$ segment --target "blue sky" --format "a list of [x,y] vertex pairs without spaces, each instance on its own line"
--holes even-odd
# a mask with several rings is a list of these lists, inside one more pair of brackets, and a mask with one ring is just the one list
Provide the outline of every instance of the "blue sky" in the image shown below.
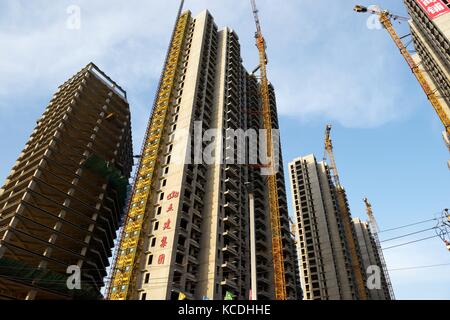
[[[314,152],[319,159],[323,156],[323,139],[325,124],[332,123],[335,154],[342,181],[347,190],[353,215],[365,218],[362,197],[367,196],[372,202],[381,230],[431,218],[449,205],[449,171],[445,164],[450,156],[441,139],[442,126],[416,81],[386,32],[367,28],[368,16],[354,13],[352,9],[355,4],[371,5],[369,1],[287,0],[279,1],[259,0],[258,5],[268,46],[269,76],[277,91],[285,163],[296,157]],[[0,5],[0,136],[4,137],[0,142],[0,180],[4,181],[33,128],[58,85],[91,61],[96,64],[127,91],[132,111],[133,134],[135,150],[139,150],[179,1],[134,0],[115,2],[104,0],[91,1],[3,0]],[[219,26],[231,26],[240,36],[245,67],[251,70],[257,65],[257,53],[254,43],[254,25],[249,0],[186,0],[186,7],[195,14],[206,8],[210,10]],[[392,272],[391,276],[397,299],[450,299],[450,273],[447,267]],[[450,263],[449,253],[437,238],[413,245],[387,250],[385,254],[389,269],[406,267]],[[81,8],[81,28],[73,31],[67,28],[67,7],[74,4]],[[380,0],[378,4],[402,15],[407,15],[401,0]],[[379,235],[383,239],[434,226],[430,224]],[[402,35],[408,33],[407,25],[397,25]],[[432,235],[432,230],[415,238]]]

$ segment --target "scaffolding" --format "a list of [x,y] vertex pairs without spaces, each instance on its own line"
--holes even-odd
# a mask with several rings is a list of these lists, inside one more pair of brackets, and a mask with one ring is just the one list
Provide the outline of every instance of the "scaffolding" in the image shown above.
[[182,14],[183,0],[179,9],[171,42],[151,116],[149,121],[137,171],[127,215],[120,238],[118,249],[114,261],[111,282],[107,292],[109,300],[122,300],[131,299],[137,283],[137,269],[139,265],[144,239],[153,188],[154,176],[164,144],[162,140],[171,104],[176,91],[176,81],[179,71],[178,67],[182,57],[182,50],[188,29],[188,23],[190,16],[189,11]]
[[395,300],[395,296],[390,278],[385,260],[384,256],[378,236],[379,230],[377,222],[373,213],[372,207],[370,203],[367,198],[364,198],[364,202],[366,207],[366,211],[369,219],[369,226],[373,239],[375,243],[377,252],[379,257],[386,284],[388,288],[389,294],[391,300]]

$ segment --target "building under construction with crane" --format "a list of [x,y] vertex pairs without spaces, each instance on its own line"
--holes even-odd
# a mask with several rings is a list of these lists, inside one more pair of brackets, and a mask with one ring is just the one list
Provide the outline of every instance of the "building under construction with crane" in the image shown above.
[[[271,137],[271,129],[278,129],[277,111],[274,88],[267,81],[265,49],[256,8],[253,2],[257,28],[257,38],[261,61],[259,77],[246,71],[242,64],[238,35],[230,27],[219,30],[208,10],[194,16],[180,7],[142,150],[129,206],[112,272],[112,278],[108,291],[108,299],[116,300],[135,299],[146,300],[165,299],[247,299],[251,296],[258,299],[296,299],[301,295],[296,270],[296,254],[290,228],[281,154],[274,156],[272,147],[267,148],[271,167],[275,158],[279,161],[279,172],[266,176],[260,174],[263,165],[194,161],[208,144],[201,134],[211,128],[223,133],[231,129],[266,129]],[[249,205],[249,191],[254,195],[255,248],[256,268],[251,272]],[[227,158],[237,156],[236,152],[230,152],[225,136],[217,139],[211,144],[216,154],[225,154]],[[200,148],[194,143],[198,140],[193,127],[201,125]],[[236,150],[233,142],[230,149]],[[190,158],[189,162],[179,161]]]
[[370,203],[367,198],[364,198],[368,220],[364,221],[359,218],[353,218],[353,224],[355,228],[357,239],[359,245],[363,267],[366,273],[371,273],[376,272],[381,276],[377,280],[380,286],[378,287],[369,288],[369,300],[394,300],[395,296],[382,249],[378,235],[379,229]]
[[[405,0],[405,4],[411,18],[409,22],[412,37],[416,54],[412,57],[424,74],[429,84],[432,91],[435,92],[438,100],[442,106],[445,116],[443,120],[445,128],[443,132],[443,138],[450,151],[450,63],[450,3],[446,0],[430,2],[423,1]],[[450,159],[447,166],[450,168]]]
[[337,206],[336,194],[328,165],[324,161],[318,162],[313,154],[295,159],[289,163],[289,168],[291,179],[292,200],[296,215],[297,232],[296,236],[297,250],[299,258],[300,275],[304,299],[309,300],[353,300],[360,299],[356,290],[357,286],[351,265],[351,258],[346,240],[341,226],[343,224],[339,210]]
[[[369,7],[358,5],[353,9],[357,12],[374,14],[379,16],[380,23],[387,31],[407,63],[437,114],[444,127],[443,136],[445,142],[450,151],[450,4],[448,0],[404,0],[405,4],[410,15],[411,19],[393,14],[387,10],[374,5]],[[392,22],[393,21],[408,21],[410,26],[411,34],[416,53],[412,54],[403,40],[409,35],[401,37],[394,28]],[[450,160],[448,166],[450,170]]]
[[[308,300],[388,300],[394,298],[382,253],[375,233],[371,232],[368,224],[358,219],[352,219],[346,193],[341,183],[337,168],[330,136],[331,126],[327,125],[325,135],[325,149],[328,160],[318,162],[313,154],[298,158],[289,163],[289,167],[293,205],[296,213],[296,240],[301,282],[304,298]],[[369,288],[367,284],[367,274],[368,266],[378,266],[381,273],[381,287],[377,289]]]

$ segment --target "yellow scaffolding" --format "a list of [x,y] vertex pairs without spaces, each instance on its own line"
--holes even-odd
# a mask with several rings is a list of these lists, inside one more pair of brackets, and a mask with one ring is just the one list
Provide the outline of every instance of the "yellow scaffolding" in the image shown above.
[[130,298],[137,281],[136,270],[140,262],[140,254],[144,241],[145,229],[148,219],[148,205],[151,205],[152,186],[155,170],[158,164],[161,153],[162,139],[166,124],[166,120],[176,89],[176,79],[179,72],[178,67],[182,57],[182,50],[187,31],[188,22],[190,18],[190,12],[183,13],[179,12],[174,33],[162,77],[160,86],[147,130],[139,166],[134,184],[133,192],[120,240],[116,259],[113,267],[111,283],[108,292],[108,300],[125,300]]

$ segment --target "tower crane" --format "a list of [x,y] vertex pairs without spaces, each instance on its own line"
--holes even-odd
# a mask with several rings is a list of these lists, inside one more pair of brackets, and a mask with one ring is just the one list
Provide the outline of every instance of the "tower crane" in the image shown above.
[[366,208],[367,215],[369,220],[369,227],[373,237],[376,247],[385,279],[388,289],[391,301],[395,299],[395,297],[392,285],[387,268],[387,267],[382,250],[378,235],[379,229],[377,222],[373,213],[372,206],[366,196],[363,200],[365,204]]
[[450,135],[450,117],[445,112],[443,107],[436,94],[431,88],[423,73],[420,69],[418,64],[416,64],[394,28],[392,24],[391,20],[409,20],[407,18],[392,14],[387,10],[383,10],[376,6],[367,7],[360,5],[355,5],[354,11],[361,13],[369,13],[378,15],[380,22],[388,32],[408,64],[413,73],[417,79],[443,124],[447,135]]
[[278,186],[275,168],[275,159],[273,141],[271,109],[270,105],[269,90],[269,82],[267,76],[267,70],[266,66],[268,62],[266,51],[266,43],[262,33],[261,25],[255,0],[251,0],[252,7],[256,26],[256,31],[255,35],[257,48],[259,53],[259,67],[254,72],[259,69],[260,75],[260,83],[261,99],[263,122],[267,140],[267,154],[272,172],[267,177],[269,196],[269,206],[272,236],[272,250],[274,270],[275,296],[276,300],[286,300],[286,289],[284,267],[284,262],[280,218],[278,198]]
[[344,235],[347,243],[349,252],[351,256],[351,265],[355,279],[358,296],[360,300],[367,300],[367,295],[360,257],[357,247],[357,242],[355,238],[350,213],[347,202],[345,191],[341,184],[333,152],[333,147],[330,135],[332,126],[327,124],[325,134],[325,150],[329,160],[330,170],[335,188],[338,207],[344,231]]

